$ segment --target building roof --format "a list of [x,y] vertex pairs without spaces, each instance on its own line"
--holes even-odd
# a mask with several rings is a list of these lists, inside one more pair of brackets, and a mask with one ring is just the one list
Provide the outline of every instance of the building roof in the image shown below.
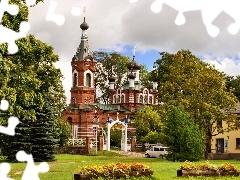
[[[143,89],[143,85],[139,84],[140,83],[136,83],[135,82],[134,87],[135,90],[139,90]],[[126,84],[122,86],[122,90],[125,90],[129,89],[129,83],[126,83]]]
[[114,104],[102,104],[98,103],[96,104],[101,110],[108,111],[116,111],[130,113],[132,112],[120,105]]
[[74,110],[72,109],[81,110],[93,110],[96,106],[100,109],[104,111],[114,111],[118,112],[116,111],[121,112],[130,113],[132,112],[120,105],[114,104],[115,105],[111,104],[105,104],[98,103],[91,105],[87,105],[79,108],[72,105],[68,106],[70,107],[70,109]]
[[231,113],[236,114],[240,114],[240,103],[237,103],[236,106],[237,107],[233,110],[231,110]]

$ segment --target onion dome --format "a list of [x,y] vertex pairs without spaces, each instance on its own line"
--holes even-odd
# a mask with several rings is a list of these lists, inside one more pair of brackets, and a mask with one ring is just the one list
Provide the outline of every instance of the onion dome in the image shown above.
[[133,59],[127,66],[128,69],[131,70],[140,70],[141,69],[141,65],[136,62],[134,56]]
[[131,72],[128,76],[129,79],[135,79],[135,75]]
[[80,26],[80,27],[82,30],[86,30],[90,27],[89,26],[85,21],[85,17],[84,16],[84,21]]
[[109,82],[115,82],[116,78],[113,76],[112,76],[108,78]]

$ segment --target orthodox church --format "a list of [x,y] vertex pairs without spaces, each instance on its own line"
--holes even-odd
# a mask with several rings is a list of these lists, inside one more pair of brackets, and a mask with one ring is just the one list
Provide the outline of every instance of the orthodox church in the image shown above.
[[[110,92],[109,97],[109,104],[95,103],[95,96],[96,90],[94,87],[94,74],[97,62],[91,55],[88,40],[87,31],[89,27],[84,18],[84,22],[80,26],[82,32],[81,41],[76,53],[73,57],[71,62],[72,70],[72,77],[71,98],[70,103],[66,110],[63,111],[63,119],[69,122],[72,126],[72,137],[76,139],[79,138],[95,138],[95,135],[97,128],[103,129],[107,125],[105,124],[118,119],[123,122],[126,123],[134,119],[137,110],[141,108],[144,105],[158,105],[157,90],[157,83],[153,81],[153,88],[149,89],[142,86],[139,79],[139,73],[141,66],[136,62],[134,54],[132,61],[126,66],[129,69],[128,78],[129,83],[123,86],[124,87],[115,88],[115,77],[109,77],[109,88]],[[127,130],[132,133],[136,130],[130,126],[129,126]]]

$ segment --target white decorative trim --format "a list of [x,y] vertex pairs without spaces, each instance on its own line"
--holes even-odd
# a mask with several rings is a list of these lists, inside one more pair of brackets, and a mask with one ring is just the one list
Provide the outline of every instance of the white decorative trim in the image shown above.
[[[147,104],[154,104],[154,101],[153,103],[154,99],[154,98],[152,94],[150,94],[148,89],[146,88],[144,88],[143,91],[143,93],[140,93],[138,96],[138,103]],[[150,97],[152,97],[152,101],[150,103],[149,101]],[[142,95],[142,102],[140,102],[140,98]],[[145,99],[146,98],[148,99]]]
[[92,89],[94,86],[93,79],[94,75],[89,69],[85,71],[84,74],[84,86],[88,86],[86,84],[86,75],[89,73],[91,76],[91,85]]
[[[149,94],[149,90],[146,88],[143,89],[143,94]],[[147,93],[144,92],[147,91]]]
[[[144,95],[141,93],[138,95],[138,103],[142,103],[144,102],[140,102],[140,97]],[[143,97],[143,99],[144,99],[144,98]]]
[[[118,88],[118,90],[117,88],[115,92],[117,93],[113,95],[113,103],[112,101],[113,104],[124,103],[126,102],[126,95],[123,93],[122,93],[120,88]],[[122,96],[124,96],[124,99],[122,103],[122,100]]]

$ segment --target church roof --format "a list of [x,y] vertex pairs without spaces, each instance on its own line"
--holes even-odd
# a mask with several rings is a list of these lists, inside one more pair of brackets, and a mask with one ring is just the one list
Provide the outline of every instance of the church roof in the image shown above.
[[[143,88],[143,85],[139,84],[140,83],[135,83],[134,85],[134,89],[137,90],[139,90]],[[122,90],[130,89],[129,88],[129,83],[126,83],[126,84],[122,86]]]
[[70,107],[70,109],[74,110],[72,109],[83,110],[93,110],[96,106],[100,109],[104,111],[114,111],[123,112],[130,113],[132,112],[120,105],[114,104],[115,105],[111,104],[105,104],[97,103],[93,105],[87,105],[79,108],[72,105],[68,106]]
[[101,110],[108,111],[118,111],[127,112],[131,113],[132,112],[120,105],[114,104],[102,104],[98,103],[96,104]]

